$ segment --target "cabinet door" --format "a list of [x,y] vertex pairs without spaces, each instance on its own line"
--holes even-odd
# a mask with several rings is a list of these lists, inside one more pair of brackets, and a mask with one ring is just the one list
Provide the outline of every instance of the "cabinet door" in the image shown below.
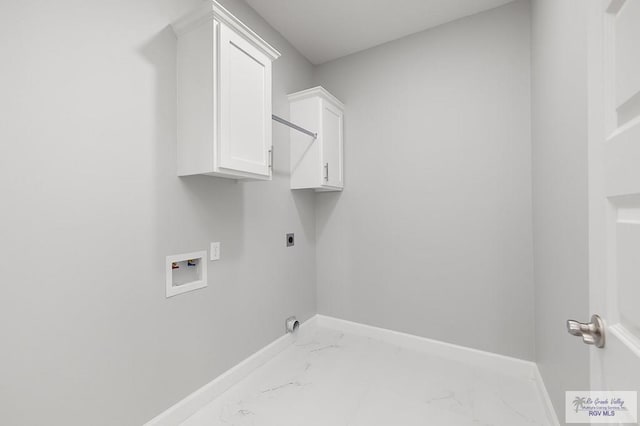
[[218,167],[270,177],[271,121],[271,60],[255,47],[224,24],[220,24],[219,67],[220,76],[219,87],[220,126],[219,133],[219,156]]
[[322,101],[322,133],[323,155],[323,185],[338,187],[343,187],[343,169],[342,165],[343,149],[343,112],[328,102]]

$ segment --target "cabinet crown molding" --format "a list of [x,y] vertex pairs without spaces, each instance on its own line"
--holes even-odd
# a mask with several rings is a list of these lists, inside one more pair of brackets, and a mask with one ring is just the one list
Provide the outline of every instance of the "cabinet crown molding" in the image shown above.
[[343,103],[321,86],[317,86],[312,88],[301,91],[294,93],[288,95],[289,102],[315,97],[320,97],[333,104],[342,110],[345,107]]
[[213,0],[206,0],[204,5],[171,24],[175,34],[179,37],[184,34],[189,32],[200,25],[214,19],[225,24],[244,36],[247,40],[270,57],[271,61],[281,57],[281,53],[273,47],[237,18],[233,15],[220,4]]

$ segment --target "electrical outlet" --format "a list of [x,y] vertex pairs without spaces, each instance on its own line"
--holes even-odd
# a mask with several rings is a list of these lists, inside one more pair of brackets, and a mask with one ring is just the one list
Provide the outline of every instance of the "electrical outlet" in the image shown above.
[[212,242],[210,245],[210,260],[212,261],[219,260],[220,258],[220,251],[221,247],[220,242]]
[[294,235],[293,233],[289,233],[287,234],[286,235],[286,246],[289,247],[294,246],[295,242],[294,239]]

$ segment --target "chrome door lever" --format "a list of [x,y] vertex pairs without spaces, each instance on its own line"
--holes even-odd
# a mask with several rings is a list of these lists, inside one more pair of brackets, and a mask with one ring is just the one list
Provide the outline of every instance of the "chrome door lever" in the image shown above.
[[582,337],[584,343],[594,345],[599,348],[603,348],[605,345],[605,329],[603,320],[595,313],[591,318],[591,322],[587,323],[583,323],[573,320],[567,320],[567,329],[570,334],[574,336],[578,336]]

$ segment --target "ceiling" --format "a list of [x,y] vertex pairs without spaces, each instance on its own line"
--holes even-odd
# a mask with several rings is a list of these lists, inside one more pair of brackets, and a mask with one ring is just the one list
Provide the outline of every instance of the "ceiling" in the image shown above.
[[467,16],[508,3],[513,0],[245,0],[252,7],[314,64],[319,64],[430,28],[463,17]]

